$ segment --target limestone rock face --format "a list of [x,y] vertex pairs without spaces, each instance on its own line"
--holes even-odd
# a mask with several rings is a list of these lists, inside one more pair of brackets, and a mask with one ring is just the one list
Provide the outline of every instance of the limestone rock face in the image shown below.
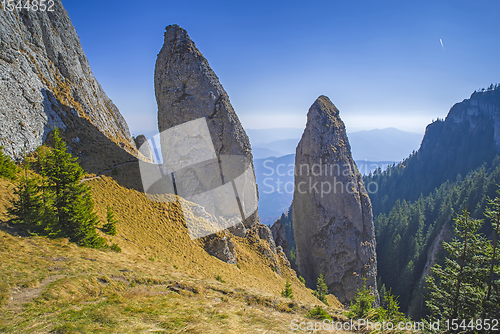
[[[245,170],[250,167],[253,174],[253,160],[249,140],[237,116],[230,103],[228,96],[207,61],[199,51],[184,29],[176,25],[171,25],[166,28],[164,44],[157,58],[155,73],[155,90],[158,107],[158,123],[160,133],[173,127],[202,118],[206,119],[213,147],[217,156],[225,155],[242,156],[244,161],[241,170]],[[165,150],[172,150],[172,144],[162,137],[161,141],[164,164],[168,164],[171,153]],[[258,214],[256,210],[244,223],[247,227],[255,225],[258,221]],[[186,143],[187,149],[192,150],[200,160],[203,155],[209,155],[210,151],[204,149],[199,152],[194,152],[196,148]],[[183,143],[176,143],[180,147]]]
[[296,150],[296,172],[293,205],[293,227],[297,250],[296,261],[300,275],[304,277],[309,287],[315,287],[317,277],[322,273],[329,289],[341,302],[347,303],[354,298],[356,292],[363,284],[362,277],[367,277],[367,286],[376,287],[376,247],[371,203],[360,175],[353,160],[344,124],[340,118],[338,110],[326,96],[320,96],[309,109],[306,128]]
[[109,139],[131,152],[135,149],[132,145],[131,138],[127,124],[115,105],[107,96],[93,75],[86,57],[80,44],[79,38],[60,0],[56,0],[52,12],[17,10],[10,12],[4,8],[0,13],[0,143],[8,155],[15,159],[21,157],[24,147],[28,153],[44,142],[48,133],[56,126],[64,130],[68,127],[79,128],[74,119],[89,122]]

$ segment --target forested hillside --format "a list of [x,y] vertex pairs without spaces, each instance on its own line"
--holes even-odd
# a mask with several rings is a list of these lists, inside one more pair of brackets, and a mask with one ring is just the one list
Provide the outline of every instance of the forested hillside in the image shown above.
[[[495,158],[492,167],[487,170],[482,167],[470,173],[462,179],[455,182],[446,182],[426,197],[422,196],[417,200],[411,203],[404,200],[398,201],[389,213],[379,215],[375,220],[377,243],[379,285],[385,284],[386,289],[392,288],[393,293],[400,296],[401,308],[406,311],[413,300],[412,311],[414,318],[420,318],[421,312],[425,310],[421,299],[423,291],[419,285],[422,274],[432,263],[427,263],[433,253],[442,259],[443,253],[435,254],[433,249],[436,237],[442,232],[442,238],[449,240],[451,236],[451,229],[452,219],[464,209],[469,209],[472,218],[483,219],[488,198],[494,198],[499,187],[500,181],[500,158]],[[491,225],[487,221],[481,230],[487,237],[491,236],[492,230]]]
[[[373,205],[377,243],[379,286],[382,294],[391,288],[393,293],[400,296],[399,300],[404,311],[408,311],[415,320],[427,314],[424,299],[427,298],[423,276],[432,274],[430,268],[435,263],[442,263],[446,254],[441,247],[442,241],[450,241],[453,236],[453,219],[466,208],[470,211],[471,218],[483,219],[489,197],[494,198],[500,182],[500,160],[497,156],[500,139],[500,127],[498,123],[500,108],[500,86],[491,84],[489,88],[474,92],[470,98],[454,105],[444,120],[439,119],[428,125],[421,147],[402,162],[383,171],[379,169],[364,178],[365,184],[372,184],[370,197]],[[484,233],[490,240],[492,236],[492,226],[487,220],[479,232]],[[374,193],[373,183],[379,187]]]

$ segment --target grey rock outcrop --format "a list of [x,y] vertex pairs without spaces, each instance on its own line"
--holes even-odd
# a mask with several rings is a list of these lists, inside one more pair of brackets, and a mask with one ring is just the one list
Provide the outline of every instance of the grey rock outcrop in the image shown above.
[[144,135],[140,135],[135,138],[135,143],[136,147],[143,156],[152,163],[154,162],[154,158],[153,151],[150,144],[149,143]]
[[29,153],[44,142],[48,134],[55,126],[64,130],[68,127],[79,128],[74,119],[89,122],[108,138],[130,152],[135,151],[127,124],[115,105],[107,96],[93,75],[77,34],[66,11],[59,0],[54,0],[54,11],[39,11],[15,10],[11,12],[3,8],[0,13],[0,144],[8,155],[15,159],[20,158],[24,148]]
[[270,248],[273,253],[276,253],[276,246],[274,240],[272,236],[272,233],[269,227],[265,225],[261,224],[257,225],[257,226],[259,238],[268,242]]
[[272,226],[270,229],[277,249],[277,254],[280,254],[283,258],[287,266],[291,268],[291,264],[288,258],[290,253],[289,252],[289,247],[288,242],[286,238],[286,232],[284,227],[279,218]]
[[219,235],[212,235],[207,238],[205,244],[205,249],[210,255],[214,256],[223,261],[229,264],[237,264],[237,260],[236,255],[234,249],[234,245],[228,232],[224,231],[219,233]]
[[272,226],[270,229],[272,233],[275,244],[277,247],[281,247],[283,251],[285,254],[289,254],[289,247],[288,242],[286,238],[286,232],[284,227],[279,218]]
[[496,145],[497,151],[500,149],[500,87],[496,88],[496,89],[483,92],[474,92],[469,99],[466,99],[461,102],[454,105],[450,110],[445,120],[446,128],[444,131],[452,132],[454,125],[456,128],[458,124],[467,123],[469,132],[477,131],[478,130],[485,131],[490,130],[483,127],[488,122],[493,128],[493,138]]
[[[229,98],[207,61],[199,51],[184,29],[176,25],[171,25],[166,28],[164,44],[157,58],[155,72],[155,90],[158,107],[158,123],[160,132],[184,123],[202,118],[206,119],[208,127],[217,156],[226,155],[238,155],[244,157],[243,170],[251,166],[253,172],[253,159],[249,140],[237,116],[230,103]],[[244,223],[247,228],[258,223],[258,214],[256,210]],[[168,155],[165,150],[171,144],[162,139],[162,152],[165,162]]]
[[376,270],[377,266],[375,248],[376,247],[371,203],[363,183],[362,177],[358,171],[353,160],[344,124],[340,118],[338,110],[326,96],[320,96],[309,109],[306,128],[296,150],[296,172],[293,205],[293,227],[297,251],[296,262],[300,275],[304,277],[309,286],[315,287],[317,277],[322,273],[330,291],[343,303],[347,303],[354,298],[356,292],[363,284],[362,276],[367,278],[367,284],[376,292]]

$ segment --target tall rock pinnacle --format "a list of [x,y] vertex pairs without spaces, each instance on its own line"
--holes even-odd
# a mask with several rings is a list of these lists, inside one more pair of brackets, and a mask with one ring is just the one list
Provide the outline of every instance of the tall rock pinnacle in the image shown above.
[[329,289],[341,302],[346,303],[353,299],[356,292],[363,284],[362,278],[367,277],[367,286],[376,287],[376,267],[375,238],[371,203],[363,183],[362,177],[358,171],[353,160],[344,124],[340,118],[338,110],[326,96],[320,96],[309,109],[306,128],[296,149],[295,174],[295,187],[293,203],[293,226],[297,250],[297,264],[299,272],[306,280],[309,286],[314,287],[318,276],[322,273]]
[[[158,106],[158,124],[160,133],[168,129],[202,118],[206,120],[212,143],[217,156],[241,156],[244,161],[241,170],[247,170],[250,166],[254,178],[253,159],[249,139],[230,103],[229,98],[214,72],[188,35],[186,31],[177,25],[171,25],[166,28],[164,44],[157,58],[155,73],[155,89]],[[210,158],[208,151],[202,147],[196,147],[187,143],[181,153],[177,148],[175,153],[199,157],[201,161],[205,157]],[[166,150],[172,150],[172,144],[162,137],[161,141],[164,163],[169,164],[167,157],[172,155]],[[257,211],[245,220],[245,226],[251,226],[258,222],[258,215]],[[195,141],[196,131],[185,134],[192,139],[181,139],[191,143]]]

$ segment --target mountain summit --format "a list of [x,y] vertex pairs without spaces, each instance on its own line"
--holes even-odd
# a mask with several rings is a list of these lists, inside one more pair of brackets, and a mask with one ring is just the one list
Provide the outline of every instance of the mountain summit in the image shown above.
[[344,124],[340,118],[339,111],[326,96],[320,96],[309,109],[306,127],[296,150],[295,167],[296,172],[293,205],[293,227],[297,250],[296,262],[299,272],[306,280],[309,286],[315,286],[317,277],[322,274],[329,289],[341,302],[346,303],[354,298],[357,290],[364,284],[362,278],[366,277],[368,286],[376,292],[376,282],[377,264],[375,250],[375,237],[371,204],[361,176],[356,167],[351,155],[350,147]]

